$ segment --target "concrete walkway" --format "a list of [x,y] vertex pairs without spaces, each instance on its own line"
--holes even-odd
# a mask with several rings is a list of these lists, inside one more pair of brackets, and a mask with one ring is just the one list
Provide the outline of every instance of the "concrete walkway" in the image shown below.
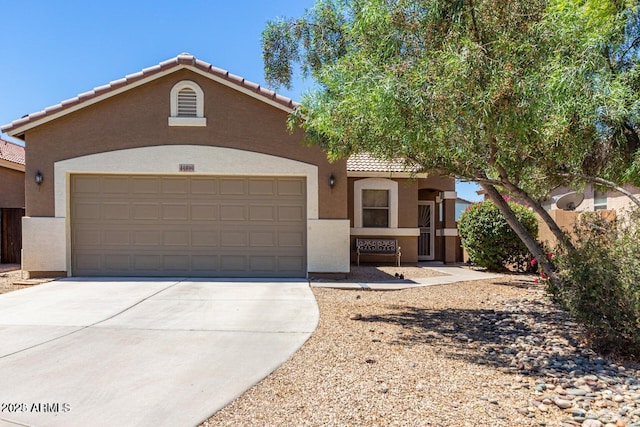
[[111,279],[97,280],[65,279],[0,296],[0,426],[196,426],[270,373],[291,356],[308,338],[315,329],[319,319],[318,307],[306,281],[219,281],[167,279]]
[[353,289],[366,289],[382,291],[397,290],[419,287],[448,284],[460,282],[490,279],[502,277],[500,274],[490,273],[474,270],[465,266],[457,265],[446,265],[438,263],[421,263],[420,266],[434,270],[444,274],[439,276],[402,280],[399,279],[391,281],[379,282],[340,282],[336,281],[316,282],[311,282],[311,287],[322,288]]

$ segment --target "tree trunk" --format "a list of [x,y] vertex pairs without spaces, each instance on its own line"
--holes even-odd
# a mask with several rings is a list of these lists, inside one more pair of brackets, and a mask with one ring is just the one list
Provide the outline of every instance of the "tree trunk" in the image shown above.
[[563,245],[569,252],[575,251],[575,248],[568,237],[560,228],[555,221],[539,202],[533,199],[529,194],[510,182],[502,183],[508,191],[512,192],[517,197],[528,204],[541,218],[547,225],[559,244]]
[[530,252],[536,259],[542,270],[549,279],[553,280],[554,276],[554,267],[538,243],[528,231],[518,220],[516,216],[502,196],[493,185],[481,183],[482,188],[486,191],[489,198],[493,201],[504,216],[507,222]]

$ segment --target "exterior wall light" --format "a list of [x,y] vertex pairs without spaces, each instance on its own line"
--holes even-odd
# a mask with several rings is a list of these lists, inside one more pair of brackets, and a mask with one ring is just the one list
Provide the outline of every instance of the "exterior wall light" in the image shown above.
[[329,178],[329,184],[330,188],[334,188],[334,187],[336,183],[336,179],[333,173],[332,173]]
[[43,181],[43,177],[42,173],[38,170],[35,175],[35,181],[38,186],[42,184]]

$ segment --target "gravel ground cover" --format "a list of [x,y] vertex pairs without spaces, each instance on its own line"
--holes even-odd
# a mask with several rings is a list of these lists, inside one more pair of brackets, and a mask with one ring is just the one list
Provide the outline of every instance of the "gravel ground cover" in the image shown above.
[[356,291],[314,288],[321,315],[318,329],[301,349],[275,372],[210,418],[202,426],[578,426],[637,426],[640,419],[640,386],[638,365],[616,364],[592,352],[583,342],[584,332],[545,297],[543,289],[525,276],[506,276],[496,280],[478,281],[389,292]]
[[21,270],[10,269],[10,267],[6,267],[4,268],[0,268],[0,294],[9,292],[25,288],[30,286],[20,285],[15,285],[14,282],[21,279]]

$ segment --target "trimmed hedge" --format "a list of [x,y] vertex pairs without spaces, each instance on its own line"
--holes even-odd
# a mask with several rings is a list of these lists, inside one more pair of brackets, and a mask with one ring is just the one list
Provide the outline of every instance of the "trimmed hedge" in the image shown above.
[[[466,250],[472,263],[494,271],[505,270],[507,266],[517,265],[520,269],[525,267],[530,257],[528,250],[508,224],[493,201],[488,200],[473,204],[464,211],[459,220],[458,227],[463,246]],[[531,234],[536,239],[538,234],[538,221],[534,213],[524,206],[513,202],[508,202],[518,219]]]

